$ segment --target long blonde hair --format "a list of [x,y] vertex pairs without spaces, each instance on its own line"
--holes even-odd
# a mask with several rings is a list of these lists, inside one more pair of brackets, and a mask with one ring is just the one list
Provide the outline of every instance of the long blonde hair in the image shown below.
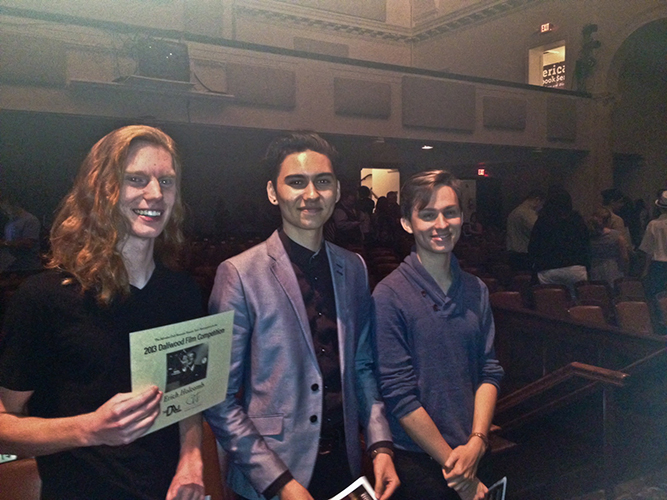
[[[181,165],[174,140],[160,130],[149,126],[133,125],[115,130],[105,136],[95,144],[83,162],[70,192],[61,203],[50,234],[51,250],[48,267],[61,269],[71,274],[84,290],[93,290],[99,303],[107,305],[116,297],[129,295],[130,287],[128,275],[120,253],[117,248],[118,242],[123,240],[128,232],[127,222],[121,214],[118,204],[128,153],[132,145],[140,141],[156,145],[163,148],[171,154],[176,175],[176,199],[170,218],[156,241],[156,253],[167,264],[174,264],[184,239],[181,227],[184,213],[180,192]],[[65,282],[72,283],[71,279]]]

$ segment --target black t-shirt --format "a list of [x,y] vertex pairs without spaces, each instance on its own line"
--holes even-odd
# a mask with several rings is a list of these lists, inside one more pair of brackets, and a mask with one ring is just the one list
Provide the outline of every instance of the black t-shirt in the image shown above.
[[[79,285],[61,285],[66,274],[52,270],[29,278],[15,294],[5,317],[0,355],[0,386],[17,391],[35,391],[27,404],[30,416],[46,418],[73,416],[94,411],[118,392],[131,392],[129,353],[129,333],[191,319],[202,315],[200,292],[196,283],[184,273],[177,273],[158,265],[150,279],[142,290],[132,287],[130,297],[107,308],[98,306],[92,294],[81,294]],[[180,447],[178,427],[176,423],[125,446],[103,446],[79,448],[37,458],[42,483],[42,499],[164,499],[177,465]]]

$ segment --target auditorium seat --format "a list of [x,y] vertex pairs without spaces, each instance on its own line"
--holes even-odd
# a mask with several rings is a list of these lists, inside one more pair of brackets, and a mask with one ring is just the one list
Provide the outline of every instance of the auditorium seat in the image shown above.
[[468,246],[462,249],[461,256],[468,264],[474,267],[478,267],[483,265],[487,259],[487,255],[482,247],[476,246]]
[[501,286],[506,289],[510,286],[511,281],[513,274],[512,270],[508,264],[500,262],[491,266],[491,273],[498,281]]
[[601,308],[607,323],[613,324],[615,320],[614,310],[612,298],[613,293],[608,283],[604,281],[582,281],[575,284],[575,288],[579,304],[596,305]]
[[366,252],[366,251],[363,245],[352,245],[352,244],[345,247],[345,248],[352,252],[359,254],[365,261],[367,257]]
[[489,298],[492,306],[508,308],[513,309],[521,309],[525,307],[523,299],[520,293],[516,291],[498,291],[490,294]]
[[36,462],[34,458],[26,458],[0,464],[0,498],[10,500],[39,500],[41,491],[41,481],[38,471]]
[[532,285],[532,275],[528,274],[520,273],[513,276],[510,281],[509,289],[515,291],[520,292],[525,302],[529,301],[530,295],[530,288]]
[[621,329],[638,333],[653,334],[649,305],[645,302],[641,301],[620,301],[615,304],[616,315],[618,324]]
[[553,284],[545,285],[533,285],[530,289],[535,310],[544,314],[562,318],[570,318],[568,311],[573,304],[572,298],[568,288],[563,285],[557,285]]
[[661,325],[662,331],[661,333],[667,333],[667,292],[662,292],[656,296],[656,302],[658,318],[658,323]]
[[476,267],[462,267],[462,270],[470,274],[472,274],[479,277],[482,277],[484,273],[483,273],[481,269]]
[[401,264],[397,262],[391,263],[384,263],[376,265],[376,277],[378,278],[378,282],[389,274]]
[[373,256],[371,259],[371,265],[377,265],[385,263],[391,263],[400,262],[398,258],[393,254],[387,254],[383,255]]
[[604,326],[607,324],[606,318],[602,308],[597,305],[574,305],[568,311],[571,318],[578,321]]
[[615,293],[615,297],[624,301],[646,301],[646,296],[642,282],[636,278],[623,277],[614,281]]
[[479,278],[484,282],[484,284],[487,286],[489,293],[492,293],[500,291],[500,287],[499,283],[497,279],[493,277],[484,276]]
[[372,259],[379,256],[387,255],[396,256],[396,255],[393,249],[389,248],[381,247],[376,247],[369,250],[369,255],[371,259]]

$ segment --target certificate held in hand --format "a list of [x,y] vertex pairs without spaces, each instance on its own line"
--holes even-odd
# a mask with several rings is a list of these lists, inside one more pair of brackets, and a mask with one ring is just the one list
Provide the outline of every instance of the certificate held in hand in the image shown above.
[[164,393],[160,406],[160,414],[148,432],[153,432],[217,404],[225,398],[228,382],[233,326],[233,311],[228,311],[223,313],[152,329],[130,333],[130,362],[133,392],[139,392],[152,385],[156,386]]

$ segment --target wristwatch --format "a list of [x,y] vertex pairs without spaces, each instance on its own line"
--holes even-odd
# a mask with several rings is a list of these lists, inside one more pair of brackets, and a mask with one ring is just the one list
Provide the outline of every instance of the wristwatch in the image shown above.
[[393,459],[394,458],[394,454],[393,450],[387,447],[380,447],[373,449],[373,450],[370,454],[371,459],[376,459],[377,455],[382,453],[387,454]]

